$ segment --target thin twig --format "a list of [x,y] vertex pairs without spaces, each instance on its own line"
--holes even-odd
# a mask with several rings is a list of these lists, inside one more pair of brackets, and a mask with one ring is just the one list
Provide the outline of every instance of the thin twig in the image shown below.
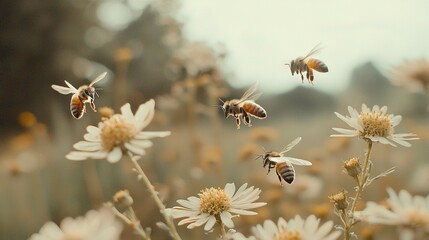
[[181,239],[175,227],[174,223],[171,218],[167,214],[165,211],[165,207],[164,205],[158,196],[158,195],[150,181],[136,160],[130,152],[128,152],[128,154],[134,166],[145,186],[146,186],[154,200],[162,215],[163,215],[167,225],[170,230],[170,233],[173,238],[173,239],[177,240],[181,240]]

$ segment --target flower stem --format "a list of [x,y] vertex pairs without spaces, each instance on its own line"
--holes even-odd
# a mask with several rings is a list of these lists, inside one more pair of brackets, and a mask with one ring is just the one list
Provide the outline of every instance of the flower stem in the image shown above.
[[181,239],[175,227],[174,223],[171,218],[167,214],[165,211],[165,207],[164,205],[158,196],[157,192],[155,190],[154,186],[153,186],[140,166],[137,162],[137,161],[129,151],[128,154],[134,166],[145,186],[146,186],[160,211],[163,216],[170,231],[171,236],[176,240],[181,240]]
[[117,210],[111,203],[108,203],[107,207],[108,206],[112,209],[113,213],[128,225],[132,227],[135,231],[136,234],[142,237],[142,239],[147,240],[151,240],[150,236],[143,230],[143,228],[138,220],[136,222],[133,218],[133,220],[130,219],[122,213]]
[[226,235],[226,231],[225,226],[220,218],[221,217],[216,216],[218,225],[219,225],[221,231],[222,239],[224,239]]
[[350,232],[354,224],[356,223],[354,217],[354,213],[356,208],[357,202],[360,197],[369,178],[369,174],[370,174],[368,169],[369,160],[373,144],[371,140],[368,140],[368,150],[367,150],[361,175],[356,179],[358,184],[356,193],[354,198],[350,209],[348,212],[348,219],[347,223],[344,228],[344,238],[345,240],[349,240],[350,238]]

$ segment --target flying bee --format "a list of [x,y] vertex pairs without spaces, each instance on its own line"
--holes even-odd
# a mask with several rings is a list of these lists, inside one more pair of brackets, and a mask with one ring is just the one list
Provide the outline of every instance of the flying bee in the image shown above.
[[271,151],[267,151],[263,154],[259,154],[256,159],[261,158],[263,159],[263,168],[268,167],[268,175],[271,169],[275,168],[278,179],[282,185],[282,179],[288,183],[288,184],[292,184],[295,178],[295,171],[293,165],[311,166],[313,164],[306,160],[299,159],[290,157],[285,157],[284,154],[292,149],[296,145],[301,141],[301,137],[298,137],[289,144],[282,149],[281,152]]
[[56,85],[52,85],[51,87],[58,92],[64,95],[73,94],[71,98],[70,106],[70,110],[73,117],[77,119],[80,119],[86,111],[86,103],[90,103],[90,105],[93,111],[96,112],[95,104],[94,103],[95,95],[97,94],[96,89],[92,86],[96,83],[101,80],[106,76],[107,72],[104,72],[93,80],[89,85],[83,85],[76,89],[75,87],[65,80],[67,87]]
[[291,71],[292,75],[300,73],[301,77],[303,83],[304,79],[303,72],[306,72],[306,77],[309,82],[309,83],[313,84],[314,76],[313,70],[320,72],[324,72],[322,73],[328,72],[328,68],[326,64],[320,60],[314,58],[310,58],[311,56],[316,54],[316,53],[320,52],[321,48],[318,46],[321,44],[317,44],[305,57],[299,57],[294,60],[293,60],[288,64],[284,64],[289,66]]
[[236,121],[237,129],[240,129],[240,125],[241,123],[240,119],[243,119],[245,125],[251,127],[251,121],[250,116],[252,116],[259,119],[263,119],[267,117],[266,110],[259,105],[254,102],[263,94],[261,93],[253,94],[256,90],[257,83],[254,83],[243,95],[240,99],[234,99],[225,101],[225,102],[219,99],[223,105],[221,106],[224,112],[225,119],[231,116],[235,117]]

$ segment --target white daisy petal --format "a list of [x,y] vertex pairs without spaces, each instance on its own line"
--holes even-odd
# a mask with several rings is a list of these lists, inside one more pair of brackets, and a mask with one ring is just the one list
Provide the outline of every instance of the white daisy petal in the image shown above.
[[134,154],[138,155],[142,156],[140,155],[145,155],[146,153],[144,149],[144,148],[137,146],[133,144],[127,143],[124,144],[124,145],[126,149],[133,153]]
[[89,125],[87,128],[87,131],[92,134],[97,135],[99,135],[100,131],[99,128],[98,128],[94,126]]
[[116,147],[108,154],[107,159],[107,161],[113,163],[118,162],[122,157],[122,151],[120,147]]
[[341,128],[334,128],[332,129],[338,132],[342,133],[349,136],[357,136],[359,135],[358,131],[354,130],[345,129]]
[[88,133],[84,135],[84,139],[87,141],[94,142],[100,142],[101,140],[99,134],[94,134]]
[[156,137],[165,137],[170,135],[172,133],[169,131],[150,132],[146,131],[147,132],[141,132],[136,135],[135,138],[140,139],[150,139]]
[[154,116],[155,111],[154,109],[155,105],[155,101],[152,99],[150,100],[144,104],[140,105],[139,109],[137,110],[135,119],[136,121],[137,127],[138,129],[142,129],[146,127],[152,120]]
[[70,153],[66,155],[66,158],[70,160],[84,160],[88,159],[88,155],[86,153],[77,151],[74,151],[70,152]]
[[148,140],[140,140],[134,139],[136,140],[131,140],[130,143],[136,146],[138,146],[142,148],[148,148],[153,146],[153,145],[152,141]]
[[97,142],[93,142],[81,141],[73,145],[74,148],[81,151],[97,151],[102,149],[101,144]]
[[226,212],[221,212],[220,215],[221,220],[223,224],[225,224],[226,227],[232,229],[230,228],[234,228],[234,224],[232,220],[232,216],[229,212],[225,211]]
[[131,110],[130,104],[128,103],[124,104],[120,109],[123,117],[124,116],[127,119],[132,121],[133,119],[134,121],[134,116]]
[[214,216],[210,216],[208,219],[208,220],[204,227],[204,230],[207,231],[211,230],[216,222],[216,218]]
[[225,192],[231,200],[231,198],[232,198],[235,191],[235,184],[233,183],[228,183],[227,185],[226,183],[225,189],[224,187]]

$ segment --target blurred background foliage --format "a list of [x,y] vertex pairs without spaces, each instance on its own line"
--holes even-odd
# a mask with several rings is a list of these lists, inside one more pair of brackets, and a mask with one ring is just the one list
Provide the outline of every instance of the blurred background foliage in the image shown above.
[[[345,113],[348,105],[359,108],[362,103],[369,105],[387,105],[391,113],[403,115],[403,122],[398,132],[414,132],[422,139],[413,143],[412,148],[394,148],[376,144],[374,153],[375,173],[394,166],[399,170],[384,180],[370,187],[364,198],[379,201],[386,197],[385,187],[406,188],[413,193],[428,194],[429,166],[429,134],[427,89],[416,93],[392,84],[385,73],[380,71],[370,62],[357,66],[352,74],[349,88],[335,96],[317,90],[317,78],[314,86],[304,84],[291,91],[276,95],[264,94],[258,102],[268,111],[268,120],[253,120],[254,127],[237,130],[232,119],[224,119],[220,109],[214,107],[222,99],[239,98],[246,89],[234,89],[228,84],[234,80],[233,74],[222,72],[223,59],[229,56],[222,48],[214,49],[200,42],[191,42],[182,35],[182,24],[175,19],[175,10],[181,5],[173,0],[142,1],[66,0],[15,0],[0,2],[0,115],[1,130],[0,169],[0,239],[24,239],[38,231],[45,221],[59,222],[66,216],[79,216],[109,200],[117,190],[129,189],[135,200],[135,207],[143,226],[153,227],[153,239],[168,239],[168,235],[154,225],[161,217],[150,198],[137,182],[130,163],[125,161],[115,164],[99,161],[72,162],[64,159],[74,143],[82,139],[86,125],[96,125],[101,116],[89,110],[79,122],[72,118],[69,112],[70,96],[62,96],[52,90],[50,84],[62,85],[65,78],[76,87],[87,83],[104,70],[108,72],[108,78],[97,85],[102,88],[96,101],[98,107],[109,106],[118,111],[120,106],[129,101],[135,110],[139,104],[154,97],[157,105],[156,119],[148,128],[173,131],[171,137],[156,141],[154,146],[140,162],[169,208],[175,204],[175,200],[197,194],[201,188],[215,186],[223,187],[227,182],[248,183],[262,189],[262,200],[269,202],[268,206],[260,209],[258,217],[243,217],[237,220],[238,231],[248,232],[250,226],[269,218],[276,220],[280,215],[288,219],[296,214],[306,215],[312,213],[324,219],[336,220],[326,196],[344,188],[351,189],[354,182],[341,172],[343,161],[354,156],[363,157],[364,143],[354,139],[330,139],[331,127],[340,127],[344,124],[334,116],[334,111]],[[263,147],[278,150],[298,136],[302,136],[303,140],[290,155],[313,161],[314,166],[307,168],[296,167],[297,179],[293,186],[280,186],[274,173],[267,176],[262,164],[253,160]],[[361,224],[359,232],[364,239],[390,239],[393,233],[377,227]],[[183,239],[200,239],[203,230],[189,231],[184,227],[178,227]],[[119,8],[123,15],[109,19],[110,8]],[[127,227],[123,234],[123,239],[137,239]],[[285,70],[285,81],[300,81],[290,76]],[[208,238],[215,239],[216,233],[211,233]]]

